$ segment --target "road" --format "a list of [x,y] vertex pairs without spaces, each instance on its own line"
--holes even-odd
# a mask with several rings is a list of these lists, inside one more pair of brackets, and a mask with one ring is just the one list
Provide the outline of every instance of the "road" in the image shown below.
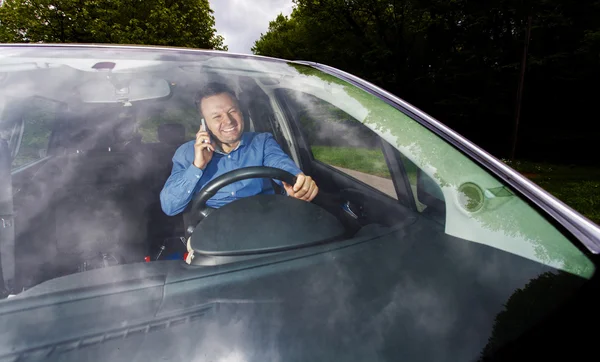
[[386,194],[394,198],[394,199],[398,199],[392,180],[377,176],[372,175],[357,171],[340,167],[332,166],[335,168],[355,178],[364,183],[369,185]]

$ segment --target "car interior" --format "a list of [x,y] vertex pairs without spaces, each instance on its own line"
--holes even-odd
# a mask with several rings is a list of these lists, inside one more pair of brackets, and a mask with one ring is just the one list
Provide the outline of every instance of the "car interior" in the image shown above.
[[[162,212],[158,195],[170,173],[172,165],[171,159],[176,149],[193,136],[198,119],[152,125],[149,143],[139,132],[147,126],[140,119],[143,113],[168,103],[189,108],[192,95],[188,87],[174,87],[172,96],[167,99],[136,103],[133,107],[106,105],[67,104],[49,99],[36,99],[40,102],[56,103],[55,117],[44,157],[12,173],[13,180],[17,246],[15,250],[17,285],[25,288],[55,277],[111,265],[182,257],[185,252],[186,222],[190,210],[171,218]],[[239,85],[238,96],[248,131],[271,133],[287,155],[296,156],[295,160],[303,171],[314,178],[320,188],[320,193],[313,203],[333,216],[343,227],[343,237],[352,236],[366,225],[391,226],[411,217],[412,194],[403,185],[402,163],[396,161],[397,151],[375,136],[373,147],[382,149],[387,154],[398,199],[393,198],[331,166],[315,160],[301,128],[296,120],[301,110],[281,93],[272,95],[281,108],[291,136],[285,137],[282,116],[277,117],[270,98],[251,77],[240,77],[232,80]],[[23,116],[15,113],[8,117],[17,120]],[[14,110],[28,109],[15,104]]]

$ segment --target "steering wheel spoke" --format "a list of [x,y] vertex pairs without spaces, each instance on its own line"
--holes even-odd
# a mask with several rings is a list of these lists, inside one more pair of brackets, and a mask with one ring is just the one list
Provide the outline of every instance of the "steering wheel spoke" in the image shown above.
[[215,209],[216,211],[216,209],[209,206],[205,206],[202,210],[199,211],[199,214],[204,218],[208,217]]

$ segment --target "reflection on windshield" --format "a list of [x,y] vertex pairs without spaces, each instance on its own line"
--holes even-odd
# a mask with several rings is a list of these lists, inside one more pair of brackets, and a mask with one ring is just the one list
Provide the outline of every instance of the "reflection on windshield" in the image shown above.
[[[207,359],[238,358],[256,359],[339,360],[471,360],[490,355],[539,321],[595,273],[593,263],[539,213],[482,168],[433,133],[378,98],[336,78],[308,67],[272,61],[230,58],[209,53],[149,52],[81,49],[49,51],[43,57],[28,47],[21,58],[16,52],[0,58],[0,72],[6,72],[0,92],[0,132],[10,158],[5,185],[12,187],[10,205],[14,210],[14,257],[9,258],[5,234],[0,234],[3,273],[14,261],[13,297],[0,302],[0,358],[19,356],[45,348],[45,356],[67,356],[76,360],[92,346],[132,352],[131,358],[195,358],[190,353],[204,353]],[[206,204],[214,208],[190,236],[188,216],[192,196],[210,182],[198,182],[205,174],[215,176],[247,166],[271,166],[298,175],[301,171],[312,178],[320,190],[308,208],[289,197],[289,185],[269,179],[235,181],[214,194]],[[104,77],[108,71],[91,67],[108,59],[115,63],[112,72],[167,80],[170,96],[141,101],[126,100],[117,86],[116,102],[85,104],[75,91],[81,83]],[[233,94],[228,108],[199,114],[197,93],[212,82],[224,82]],[[216,142],[209,161],[194,170],[195,148],[202,117]],[[191,198],[166,214],[160,196],[169,177],[178,172],[178,163],[186,167],[167,192],[171,198],[189,192]],[[464,184],[480,188],[485,203],[468,211]],[[7,70],[18,63],[36,65],[32,69]],[[192,253],[198,265],[185,265],[184,258]],[[226,143],[233,131],[240,131],[240,138]],[[221,121],[207,118],[224,110]],[[252,195],[242,193],[249,186],[257,188]],[[430,212],[438,206],[444,211],[438,215]],[[190,152],[179,151],[187,143]]]
[[[347,98],[362,105],[362,111],[356,111],[356,116],[367,114],[360,120],[396,147],[405,156],[436,179],[449,200],[455,199],[458,187],[467,182],[474,182],[484,189],[492,189],[503,185],[450,145],[422,126],[379,99],[336,78],[305,66],[293,65],[300,73],[338,86],[335,96],[324,92],[320,94],[335,103],[341,103]],[[595,269],[586,257],[538,213],[518,197],[504,197],[499,203],[490,202],[487,208],[479,212],[466,215],[458,210],[453,213],[447,213],[446,232],[450,234],[480,242],[560,268],[581,276],[590,277]],[[481,235],[473,234],[473,227],[481,228]],[[464,234],[468,230],[470,235]],[[355,110],[356,105],[350,109]]]

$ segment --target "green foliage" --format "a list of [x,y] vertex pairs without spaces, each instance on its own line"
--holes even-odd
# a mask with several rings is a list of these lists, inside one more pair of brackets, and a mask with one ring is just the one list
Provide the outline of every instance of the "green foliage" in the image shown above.
[[42,158],[47,150],[52,130],[56,121],[57,103],[52,102],[41,99],[32,99],[28,107],[24,107],[25,111],[23,115],[24,127],[24,131],[20,146],[19,151],[12,163],[11,168],[14,169],[36,161]]
[[215,22],[208,0],[174,1],[170,0],[143,1],[139,0],[6,0],[0,10],[0,42],[97,43],[135,44],[189,47],[226,50],[222,36],[216,35]]
[[165,103],[162,103],[146,112],[138,118],[138,130],[142,137],[142,142],[149,143],[158,142],[157,132],[159,125],[166,124],[182,124],[185,126],[187,139],[193,139],[199,127],[200,121],[198,113],[195,108],[193,103],[178,100]]
[[537,184],[600,226],[600,168],[594,167],[585,167],[573,165],[561,165],[521,161],[513,162],[505,161],[512,167],[523,174]]
[[480,361],[484,361],[491,357],[497,350],[518,337],[533,326],[541,321],[550,313],[570,298],[576,290],[582,286],[585,280],[564,272],[553,273],[546,272],[531,280],[521,289],[516,289],[506,303],[503,310],[496,317],[492,332],[487,344],[483,350]]
[[[457,188],[465,182],[475,182],[482,187],[493,188],[503,186],[498,180],[483,170],[477,164],[462,154],[455,148],[424,127],[379,98],[339,79],[310,67],[301,65],[292,65],[303,76],[327,82],[332,89],[336,89],[336,97],[340,103],[349,104],[356,102],[369,112],[364,116],[354,115],[361,122],[380,135],[393,135],[386,140],[422,169],[435,169],[435,173],[431,175],[441,186]],[[517,240],[527,243],[538,260],[548,263],[561,265],[561,269],[582,276],[590,276],[594,265],[556,229],[550,226],[544,216],[531,207],[521,198],[517,196],[502,198],[496,203],[489,203],[484,210],[471,215],[481,228],[488,230],[499,237]]]
[[287,59],[314,61],[337,67],[366,79],[396,94],[426,111],[497,156],[507,155],[510,149],[515,109],[515,103],[528,16],[532,16],[532,29],[527,72],[525,83],[518,153],[521,158],[567,162],[576,157],[581,161],[594,162],[592,142],[599,134],[591,131],[588,114],[593,114],[598,97],[598,90],[590,91],[590,80],[600,78],[600,26],[596,20],[600,15],[600,2],[575,2],[564,0],[495,0],[487,2],[460,0],[447,1],[377,0],[295,0],[295,9],[289,17],[279,16],[271,22],[268,31],[257,40],[253,48],[253,53]]
[[312,146],[311,148],[314,158],[322,162],[330,165],[349,169],[380,177],[391,179],[391,176],[383,154],[380,150],[375,150],[362,148],[342,147]]

